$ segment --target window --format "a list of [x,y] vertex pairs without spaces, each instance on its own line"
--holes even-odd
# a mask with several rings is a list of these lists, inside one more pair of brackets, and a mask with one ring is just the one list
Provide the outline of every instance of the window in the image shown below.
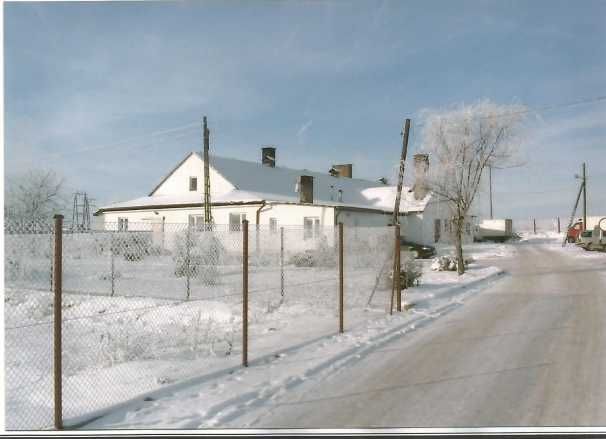
[[337,200],[338,202],[342,202],[343,200],[343,192],[340,188],[337,193]]
[[189,180],[189,190],[192,191],[197,191],[197,177],[190,177]]
[[128,218],[118,218],[118,231],[127,231],[128,229]]
[[241,229],[241,225],[242,221],[246,219],[246,214],[244,213],[230,213],[229,216],[229,226],[230,231],[240,231]]
[[319,237],[320,233],[320,222],[318,217],[304,217],[304,239],[310,239]]
[[471,234],[471,226],[469,222],[466,222],[465,224],[466,230],[466,234]]
[[194,215],[190,214],[188,218],[189,226],[195,229],[195,230],[202,231],[204,228],[204,216],[202,215]]
[[434,226],[434,242],[438,243],[440,239],[441,225],[441,220],[439,219],[435,219]]
[[269,228],[271,233],[277,233],[278,226],[277,222],[277,218],[270,218],[269,221]]

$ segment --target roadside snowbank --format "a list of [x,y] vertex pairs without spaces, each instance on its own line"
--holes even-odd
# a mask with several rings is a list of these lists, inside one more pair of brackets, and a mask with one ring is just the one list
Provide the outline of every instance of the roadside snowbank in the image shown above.
[[312,310],[306,315],[287,322],[276,318],[273,330],[257,328],[262,332],[269,331],[269,336],[254,341],[254,356],[246,369],[238,365],[185,382],[171,385],[126,404],[122,404],[100,414],[99,418],[83,426],[87,429],[124,428],[173,428],[186,429],[219,427],[256,408],[261,408],[267,401],[271,401],[310,378],[319,379],[337,372],[359,360],[372,351],[394,339],[425,325],[462,304],[471,296],[492,281],[496,281],[502,272],[497,267],[484,267],[472,262],[467,273],[460,277],[451,272],[432,272],[429,268],[430,261],[424,261],[424,276],[419,286],[408,290],[403,302],[411,307],[408,312],[387,315],[374,309],[354,309],[345,314],[346,334],[336,335],[337,321],[327,321],[314,315]]
[[606,252],[590,251],[585,250],[574,243],[568,243],[564,246],[561,245],[564,241],[565,233],[549,232],[538,232],[535,234],[531,232],[526,232],[521,234],[521,239],[520,243],[526,243],[548,245],[553,248],[557,249],[575,256],[576,257],[592,259],[606,261]]

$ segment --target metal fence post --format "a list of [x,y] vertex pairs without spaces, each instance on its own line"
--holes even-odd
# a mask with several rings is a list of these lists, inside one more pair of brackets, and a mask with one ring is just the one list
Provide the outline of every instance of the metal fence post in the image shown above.
[[536,220],[537,219],[533,218],[533,231],[535,235],[536,233]]
[[54,215],[54,273],[53,277],[54,283],[54,304],[53,308],[54,314],[54,332],[53,336],[54,346],[53,350],[54,358],[54,425],[57,430],[63,430],[62,405],[62,239],[63,215]]
[[400,312],[402,311],[401,280],[400,275],[401,266],[400,237],[400,226],[396,224],[395,229],[395,269],[394,276],[397,301],[397,311]]
[[190,224],[188,223],[186,235],[186,290],[187,288],[186,295],[186,300],[189,300],[191,291],[190,290]]
[[53,257],[54,249],[54,243],[53,234],[49,233],[49,255],[50,277],[49,275],[50,281],[50,287],[49,289],[52,293],[54,284],[53,281],[53,277],[54,266],[53,261],[54,255]]
[[561,233],[560,218],[558,215],[557,220],[557,229],[558,233]]
[[284,227],[280,227],[280,261],[281,281],[280,285],[281,291],[281,296],[284,297],[284,243]]
[[343,228],[343,224],[341,221],[338,225],[339,251],[339,332],[342,333],[344,332],[344,269],[343,265],[344,253],[344,243]]
[[115,232],[109,232],[111,233],[110,238],[110,258],[111,264],[110,262],[111,272],[111,296],[113,297],[115,293],[115,259],[114,255],[115,237]]
[[243,278],[243,315],[242,319],[243,323],[243,340],[242,363],[244,367],[248,367],[248,220],[242,220],[243,256],[243,264],[242,268]]

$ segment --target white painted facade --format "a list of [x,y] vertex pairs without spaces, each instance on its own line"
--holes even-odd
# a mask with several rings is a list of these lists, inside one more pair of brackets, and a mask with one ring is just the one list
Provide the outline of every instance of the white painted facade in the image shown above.
[[[150,194],[150,196],[177,196],[181,195],[186,191],[190,194],[194,194],[198,195],[200,200],[204,199],[203,160],[196,154],[191,154],[182,163],[177,166],[168,178],[161,182]],[[212,183],[211,188],[211,197],[222,195],[235,189],[234,185],[228,181],[212,167],[209,167],[210,179]],[[190,178],[195,178],[197,187],[195,191],[191,191],[189,187],[190,182]]]
[[[258,219],[259,227],[275,230],[280,227],[321,228],[333,227],[340,221],[346,226],[371,227],[391,224],[395,191],[395,187],[366,180],[332,176],[309,171],[267,167],[260,164],[211,156],[210,167],[212,214],[214,224],[238,228],[242,219],[247,219],[251,227],[255,227]],[[95,214],[99,228],[108,229],[149,230],[152,224],[157,228],[172,224],[202,224],[204,191],[203,176],[204,162],[198,153],[191,153],[145,197],[103,207]],[[450,235],[443,225],[447,216],[444,203],[435,203],[430,193],[421,200],[416,200],[409,188],[404,188],[400,211],[401,232],[408,241],[429,245],[436,244],[436,220],[440,220],[439,242],[449,241]],[[314,203],[301,203],[297,191],[297,180],[300,175],[314,176]],[[472,239],[474,227],[470,227],[468,238]]]

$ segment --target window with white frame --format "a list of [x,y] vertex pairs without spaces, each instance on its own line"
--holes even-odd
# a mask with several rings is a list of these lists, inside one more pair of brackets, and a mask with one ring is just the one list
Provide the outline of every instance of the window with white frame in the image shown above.
[[118,231],[127,231],[128,229],[128,218],[123,218],[119,217],[118,220]]
[[304,239],[311,239],[319,237],[320,233],[320,221],[318,217],[304,217]]
[[240,231],[241,229],[241,225],[242,221],[246,219],[246,214],[244,213],[230,213],[229,216],[229,226],[230,231]]
[[189,180],[189,191],[197,191],[197,177],[190,177]]
[[271,233],[277,233],[278,227],[278,225],[277,218],[269,218],[269,228]]
[[195,229],[200,231],[204,229],[204,217],[203,215],[195,214],[190,214],[188,218],[189,226]]

